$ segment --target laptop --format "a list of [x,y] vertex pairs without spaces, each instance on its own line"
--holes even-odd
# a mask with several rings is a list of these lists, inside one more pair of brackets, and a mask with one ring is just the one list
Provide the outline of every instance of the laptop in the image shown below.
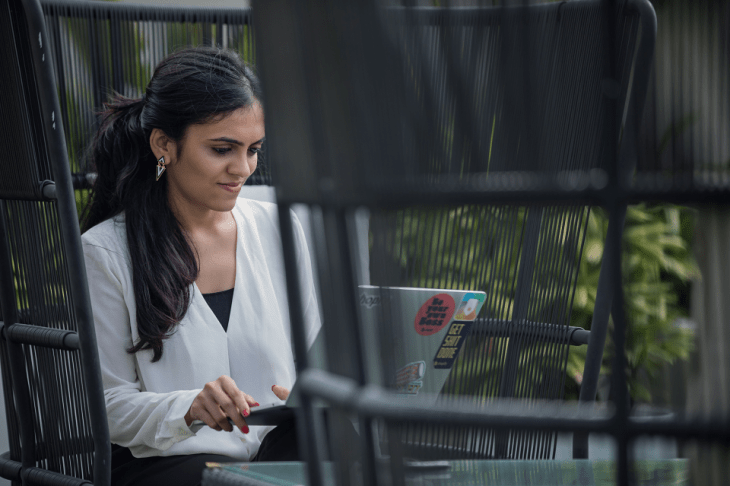
[[[406,400],[428,403],[435,402],[486,299],[485,292],[475,291],[396,287],[359,286],[359,310],[363,328],[367,377],[369,381],[392,389]],[[248,425],[277,425],[294,416],[297,401],[296,384],[285,403],[266,404],[254,408],[246,419]],[[308,352],[311,365],[326,369],[326,348],[321,330]]]
[[473,291],[396,287],[360,286],[360,298],[361,316],[365,332],[366,346],[366,363],[369,381],[391,389],[405,399],[426,404],[435,403],[486,299],[485,292]]

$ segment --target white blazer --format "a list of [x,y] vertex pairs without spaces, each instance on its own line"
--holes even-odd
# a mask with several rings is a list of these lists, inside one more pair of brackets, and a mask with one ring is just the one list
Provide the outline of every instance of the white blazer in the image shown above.
[[[144,350],[133,355],[125,352],[138,338],[131,268],[123,214],[105,221],[86,232],[82,237],[100,359],[110,433],[112,442],[129,448],[136,457],[161,456],[200,453],[222,454],[244,462],[254,456],[264,436],[273,427],[251,427],[248,435],[234,427],[234,432],[216,431],[205,426],[195,434],[187,426],[183,417],[205,383],[224,375],[232,376],[239,388],[262,404],[278,401],[271,390],[272,385],[277,384],[291,389],[295,376],[284,269],[276,205],[268,203],[239,198],[233,212],[238,227],[235,287],[228,329],[226,333],[194,283],[191,290],[192,299],[187,313],[172,336],[164,342],[163,356],[159,362],[151,363],[152,350]],[[320,327],[320,320],[309,254],[301,225],[293,214],[308,347],[313,342]]]

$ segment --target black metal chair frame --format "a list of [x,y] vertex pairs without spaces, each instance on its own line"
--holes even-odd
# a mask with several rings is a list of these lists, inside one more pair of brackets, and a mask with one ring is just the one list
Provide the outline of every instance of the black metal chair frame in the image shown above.
[[[8,153],[3,154],[5,160],[2,164],[11,175],[10,165],[23,176],[15,180],[18,185],[0,184],[0,300],[2,311],[3,379],[11,447],[11,451],[0,458],[0,475],[21,484],[90,484],[92,477],[77,478],[40,466],[46,461],[54,462],[49,456],[51,445],[43,443],[43,437],[53,437],[56,432],[52,428],[64,425],[36,421],[35,400],[44,400],[43,396],[31,396],[31,379],[45,379],[36,374],[33,367],[37,349],[55,349],[80,356],[82,366],[80,390],[86,390],[78,399],[86,402],[89,415],[86,433],[91,437],[77,437],[78,445],[62,442],[67,449],[62,454],[90,454],[93,459],[93,482],[98,485],[110,485],[110,446],[101,376],[74,195],[66,150],[63,125],[56,115],[61,113],[58,101],[51,54],[41,9],[36,1],[29,0],[19,1],[3,1],[1,15],[8,37],[13,36],[5,48],[3,63],[12,72],[6,95],[16,97],[11,104],[22,117],[13,121],[30,132],[26,140],[10,141],[4,144],[30,142],[24,148],[33,156],[11,160]],[[10,246],[9,205],[19,201],[34,201],[52,211],[56,208],[63,254],[62,259],[68,262],[69,287],[66,296],[72,300],[67,305],[74,311],[68,329],[55,328],[48,323],[29,322],[28,318],[37,309],[19,309],[13,272],[13,250]],[[33,167],[47,160],[50,165],[49,179],[38,179],[44,171]],[[29,238],[42,238],[27,220]],[[83,441],[90,441],[93,447],[91,451],[84,449]],[[39,253],[38,258],[53,259],[55,255]],[[52,307],[57,304],[47,299],[42,305]],[[47,383],[51,387],[59,384]]]

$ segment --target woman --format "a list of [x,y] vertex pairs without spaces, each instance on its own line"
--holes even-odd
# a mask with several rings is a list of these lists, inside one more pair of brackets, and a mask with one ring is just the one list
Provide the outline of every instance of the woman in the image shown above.
[[[98,176],[82,235],[97,336],[111,438],[114,444],[112,481],[118,484],[198,484],[205,461],[254,460],[270,427],[248,427],[244,419],[253,407],[285,397],[295,380],[284,273],[275,205],[237,198],[243,183],[255,171],[265,135],[261,88],[253,72],[232,52],[212,48],[193,48],[174,53],[159,64],[141,100],[118,98],[108,106],[91,152]],[[311,345],[320,325],[308,254],[301,226],[295,220],[297,253],[304,292],[306,334]],[[267,460],[278,460],[276,448],[266,447]],[[198,419],[208,425],[195,433],[190,424]]]

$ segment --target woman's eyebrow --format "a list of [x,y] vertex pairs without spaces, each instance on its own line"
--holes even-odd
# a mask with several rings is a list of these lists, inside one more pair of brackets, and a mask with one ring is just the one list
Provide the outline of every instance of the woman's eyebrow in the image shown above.
[[[221,142],[232,143],[238,145],[244,145],[243,143],[237,140],[226,137],[220,137],[218,138],[210,139],[210,141],[217,141]],[[257,141],[250,145],[262,144],[265,140],[265,137]]]
[[220,137],[218,138],[210,139],[210,141],[215,141],[231,143],[238,145],[243,145],[243,143],[237,140],[226,137]]

